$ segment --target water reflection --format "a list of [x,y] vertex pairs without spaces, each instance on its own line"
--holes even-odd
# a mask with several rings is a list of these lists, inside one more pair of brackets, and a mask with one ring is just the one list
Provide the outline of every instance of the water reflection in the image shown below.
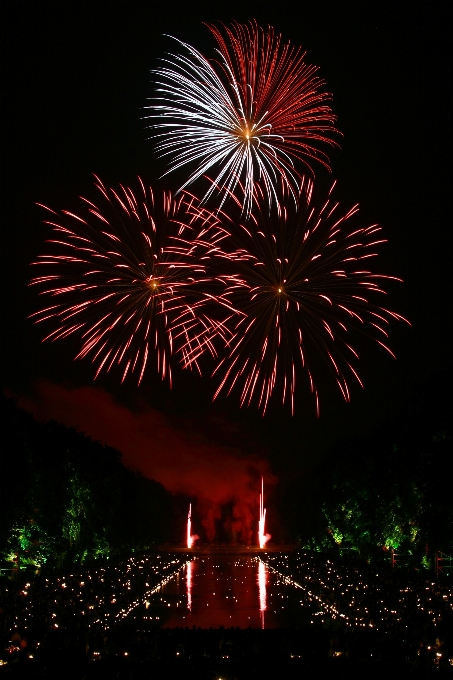
[[180,577],[172,579],[154,595],[148,598],[149,604],[147,609],[138,607],[131,615],[137,622],[147,626],[172,627],[209,627],[270,628],[305,625],[313,618],[313,607],[318,607],[300,599],[304,597],[301,591],[283,582],[280,576],[257,558],[250,556],[212,556],[199,557],[188,563],[180,573]]
[[267,572],[267,568],[264,562],[259,559],[258,566],[258,574],[259,596],[259,602],[261,621],[261,628],[264,629],[265,625],[264,615],[266,608],[266,598]]
[[186,565],[186,586],[187,608],[190,612],[192,608],[192,574],[194,563],[195,562],[191,561]]

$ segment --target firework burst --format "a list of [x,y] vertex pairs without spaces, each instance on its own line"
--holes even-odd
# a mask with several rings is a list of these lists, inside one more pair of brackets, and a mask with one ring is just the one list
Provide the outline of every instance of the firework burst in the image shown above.
[[325,149],[336,145],[335,118],[328,103],[332,96],[322,90],[324,83],[316,74],[318,68],[305,63],[303,50],[284,42],[271,26],[266,32],[253,21],[248,26],[236,23],[231,27],[208,26],[218,44],[217,61],[210,61],[188,44],[177,41],[187,54],[169,54],[155,73],[157,93],[151,106],[152,129],[156,130],[158,154],[170,158],[170,172],[191,163],[196,167],[181,188],[182,190],[205,174],[215,180],[204,197],[205,201],[218,189],[224,198],[239,186],[243,187],[242,207],[247,215],[250,211],[256,177],[262,178],[270,200],[278,200],[277,185],[282,180],[296,196],[301,175],[293,163],[299,161],[303,169],[312,173],[312,166],[318,162],[329,168],[329,159]]
[[224,389],[229,393],[235,388],[239,389],[241,406],[255,400],[264,414],[273,393],[279,393],[283,403],[289,401],[293,413],[297,375],[302,367],[306,370],[319,414],[319,399],[314,377],[315,355],[321,356],[333,375],[344,399],[350,401],[348,381],[352,377],[362,385],[357,366],[359,355],[353,344],[358,333],[374,339],[380,346],[394,356],[387,343],[389,321],[406,319],[400,315],[377,304],[377,298],[385,293],[380,284],[385,280],[401,280],[394,277],[373,273],[369,266],[378,246],[384,242],[379,225],[362,227],[356,222],[357,205],[345,212],[331,199],[331,193],[320,210],[312,205],[312,180],[304,179],[296,208],[288,197],[270,211],[265,193],[257,185],[249,220],[244,219],[240,201],[236,199],[237,218],[219,213],[225,235],[210,254],[219,261],[215,268],[223,273],[228,298],[234,308],[245,312],[243,317],[232,317],[231,338],[228,342],[226,354],[219,362],[213,374],[221,377],[215,397]]
[[53,272],[33,278],[31,284],[41,288],[41,294],[56,300],[31,316],[38,322],[51,321],[58,326],[45,339],[56,340],[76,334],[82,337],[82,347],[76,358],[90,357],[97,367],[96,375],[117,365],[122,367],[122,380],[134,373],[141,382],[151,354],[155,353],[159,374],[171,382],[170,354],[179,352],[184,362],[191,356],[191,365],[198,366],[197,357],[211,347],[208,339],[214,326],[216,334],[220,333],[219,321],[214,322],[206,311],[210,308],[232,311],[227,299],[211,285],[213,280],[207,272],[206,248],[213,245],[209,235],[214,218],[197,204],[193,196],[184,192],[175,200],[168,191],[157,196],[140,180],[140,192],[133,193],[130,188],[122,186],[117,190],[107,188],[96,178],[101,198],[95,203],[82,198],[85,208],[82,216],[64,210],[59,214],[47,208],[52,218],[46,221],[53,229],[55,237],[48,241],[52,254],[40,256],[35,264]]

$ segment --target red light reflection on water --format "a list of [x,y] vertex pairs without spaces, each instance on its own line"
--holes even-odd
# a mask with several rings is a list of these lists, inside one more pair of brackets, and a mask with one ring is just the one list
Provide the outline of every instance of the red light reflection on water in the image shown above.
[[[298,592],[288,586],[282,585],[279,578],[257,556],[247,555],[199,555],[185,565],[183,580],[173,579],[166,583],[160,592],[150,599],[150,605],[146,611],[146,621],[159,621],[158,625],[164,627],[200,627],[205,630],[211,627],[270,628],[292,625],[293,620],[287,597],[283,597],[283,590],[293,592],[297,608],[301,610]],[[180,591],[180,583],[185,585]]]
[[268,572],[265,563],[259,560],[258,565],[258,576],[259,596],[260,610],[261,624],[261,628],[264,629],[265,627],[265,618],[264,620],[265,612],[267,607],[266,602],[266,589],[268,576]]
[[190,612],[192,609],[192,581],[193,561],[190,561],[186,567],[186,588],[187,604],[187,608]]
[[[266,588],[266,572],[264,572],[264,580],[259,578],[259,561],[249,557],[197,557],[185,566],[185,606],[180,608],[167,607],[165,625],[171,627],[185,625],[204,628],[224,626],[224,627],[262,627],[262,615],[260,609],[260,603],[262,599],[263,584]],[[165,586],[164,601],[171,597],[175,586],[172,581]]]

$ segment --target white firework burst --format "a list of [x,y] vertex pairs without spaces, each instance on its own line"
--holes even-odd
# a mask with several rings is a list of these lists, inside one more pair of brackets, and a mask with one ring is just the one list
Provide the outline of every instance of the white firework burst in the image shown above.
[[212,182],[204,197],[205,202],[217,189],[222,195],[221,203],[239,186],[243,188],[243,211],[250,213],[255,182],[258,177],[264,182],[270,202],[278,199],[280,182],[285,185],[295,197],[302,173],[296,166],[299,160],[302,170],[313,174],[312,162],[318,162],[329,168],[329,159],[322,147],[336,145],[335,118],[328,103],[332,96],[321,90],[324,83],[316,74],[318,68],[305,63],[302,49],[283,42],[270,26],[266,32],[252,21],[248,26],[235,23],[231,28],[223,26],[225,36],[216,26],[208,26],[218,43],[217,60],[211,62],[189,44],[176,40],[186,54],[169,54],[155,71],[156,93],[149,108],[152,128],[158,140],[157,151],[161,157],[168,157],[170,163],[168,173],[190,164],[195,166],[179,190],[183,189],[206,174]]

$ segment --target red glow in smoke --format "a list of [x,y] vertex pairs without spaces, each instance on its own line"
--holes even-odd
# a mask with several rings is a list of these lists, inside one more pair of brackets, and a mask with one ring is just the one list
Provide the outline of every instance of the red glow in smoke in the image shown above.
[[200,519],[209,541],[215,540],[216,524],[222,517],[222,505],[230,503],[232,507],[228,527],[239,542],[253,543],[253,526],[256,519],[256,481],[264,472],[270,484],[276,480],[269,471],[267,461],[256,454],[244,456],[239,449],[218,444],[206,433],[181,421],[172,421],[159,411],[149,408],[133,411],[115,401],[111,395],[101,388],[89,387],[70,388],[47,381],[41,381],[35,387],[35,395],[31,397],[18,397],[19,405],[32,413],[39,420],[54,420],[75,428],[91,437],[117,449],[122,452],[124,464],[161,483],[172,493],[183,493],[197,500],[196,516]]

